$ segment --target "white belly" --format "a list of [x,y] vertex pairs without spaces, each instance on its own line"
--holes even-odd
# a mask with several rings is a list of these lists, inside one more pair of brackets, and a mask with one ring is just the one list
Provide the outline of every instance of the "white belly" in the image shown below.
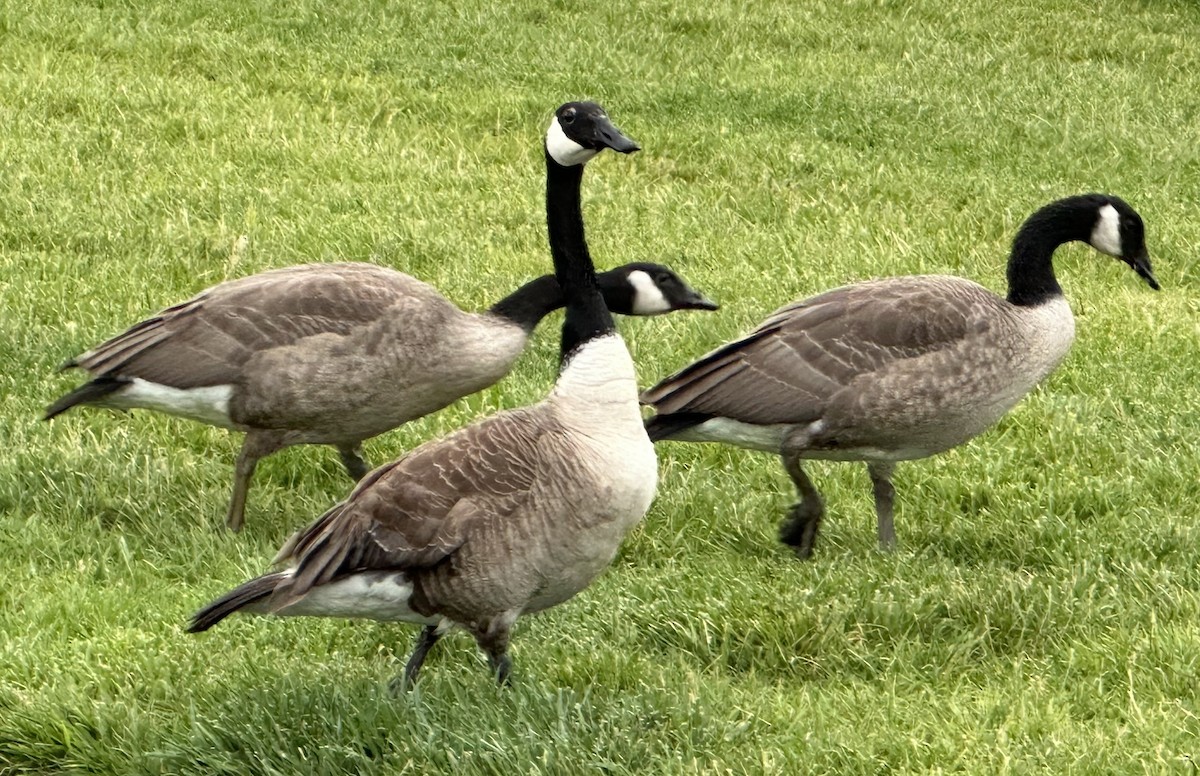
[[441,618],[429,618],[414,612],[408,604],[414,588],[402,572],[364,572],[314,587],[301,599],[274,614],[280,616],[315,616],[368,619],[382,621],[404,621],[432,625],[441,623]]
[[727,418],[717,417],[683,430],[670,437],[671,440],[694,442],[719,442],[739,447],[773,453],[779,453],[786,433],[794,426],[788,424],[758,425]]
[[226,428],[236,428],[237,424],[230,419],[229,404],[233,391],[233,385],[218,385],[187,389],[175,388],[135,377],[130,384],[105,399],[102,405],[122,409],[148,409]]

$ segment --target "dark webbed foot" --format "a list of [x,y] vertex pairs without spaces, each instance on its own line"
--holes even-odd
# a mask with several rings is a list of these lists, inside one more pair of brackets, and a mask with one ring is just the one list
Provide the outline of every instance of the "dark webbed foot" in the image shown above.
[[362,455],[362,450],[361,446],[356,446],[352,448],[347,448],[339,447],[338,449],[341,460],[350,477],[357,481],[361,480],[369,471],[369,467]]
[[511,628],[519,613],[519,610],[512,610],[501,615],[483,625],[473,632],[479,646],[487,656],[489,666],[499,685],[506,686],[510,683],[512,661],[507,653],[511,632]]
[[812,502],[805,501],[794,504],[788,513],[788,518],[781,522],[779,532],[780,540],[791,547],[798,558],[803,560],[810,559],[823,514],[823,509],[818,502],[814,510]]
[[512,662],[510,656],[506,653],[502,653],[497,655],[488,654],[489,665],[497,681],[500,686],[509,686],[511,683],[511,674]]
[[798,559],[810,559],[824,511],[823,502],[819,493],[801,467],[798,455],[790,455],[784,454],[783,459],[784,465],[796,488],[801,500],[790,509],[788,517],[780,526],[780,541],[791,546]]

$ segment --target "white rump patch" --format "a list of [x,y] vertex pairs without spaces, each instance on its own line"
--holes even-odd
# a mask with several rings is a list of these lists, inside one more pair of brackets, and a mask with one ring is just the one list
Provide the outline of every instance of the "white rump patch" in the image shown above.
[[779,454],[786,433],[794,426],[788,424],[758,425],[721,417],[716,417],[679,432],[670,438],[674,440],[697,442],[719,442],[744,448]]
[[627,278],[634,291],[634,296],[631,311],[634,315],[647,316],[665,313],[672,311],[672,306],[663,293],[647,272],[643,270],[634,270],[628,274]]
[[1093,229],[1089,242],[1094,248],[1110,256],[1119,257],[1123,255],[1120,233],[1120,215],[1112,204],[1107,204],[1099,210],[1097,222]]
[[552,120],[546,136],[546,148],[553,159],[562,166],[574,166],[584,164],[598,154],[598,150],[588,149],[568,137],[565,133],[557,116]]
[[442,623],[441,617],[426,617],[413,611],[408,604],[414,587],[401,572],[363,572],[315,586],[299,600],[276,613],[281,616],[317,616],[366,619],[381,621],[403,621],[434,625]]
[[214,425],[229,428],[234,427],[229,414],[229,402],[234,387],[228,384],[188,389],[179,389],[134,377],[131,383],[108,399],[105,404],[123,409],[149,409]]
[[[673,440],[695,442],[719,442],[743,448],[780,455],[785,438],[791,433],[795,433],[797,426],[792,424],[756,425],[727,418],[714,418],[669,437]],[[897,461],[924,458],[938,451],[925,449],[907,448],[892,450],[860,447],[829,450],[803,449],[801,458],[846,461]],[[820,434],[825,426],[824,420],[817,420],[807,425],[797,441],[803,444],[804,440]]]

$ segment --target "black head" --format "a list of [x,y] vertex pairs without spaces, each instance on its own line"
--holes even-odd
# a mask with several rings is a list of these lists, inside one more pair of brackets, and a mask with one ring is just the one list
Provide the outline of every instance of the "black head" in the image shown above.
[[720,306],[694,289],[673,271],[662,265],[637,261],[599,274],[597,278],[607,306],[611,311],[624,315],[649,316],[687,309],[716,311]]
[[584,164],[605,148],[627,154],[640,150],[639,146],[614,126],[601,106],[593,102],[571,102],[558,107],[546,135],[546,151],[555,162],[563,166],[572,166]]
[[1092,219],[1089,235],[1085,241],[1097,250],[1119,259],[1129,265],[1152,289],[1159,290],[1160,286],[1153,274],[1145,242],[1143,221],[1138,213],[1122,199],[1113,195],[1089,194],[1079,198],[1090,206]]

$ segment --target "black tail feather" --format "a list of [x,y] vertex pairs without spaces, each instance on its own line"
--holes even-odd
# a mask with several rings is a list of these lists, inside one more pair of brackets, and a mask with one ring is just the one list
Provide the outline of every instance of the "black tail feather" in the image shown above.
[[673,413],[653,416],[645,420],[645,429],[651,441],[656,442],[670,439],[677,433],[700,424],[714,417],[704,413]]
[[251,580],[228,592],[194,614],[187,630],[190,634],[207,630],[228,616],[247,606],[266,598],[274,592],[277,586],[287,575],[283,572],[274,572]]
[[79,404],[94,403],[120,390],[132,381],[127,378],[108,376],[101,376],[83,385],[58,399],[48,407],[44,416],[44,420],[49,420]]

